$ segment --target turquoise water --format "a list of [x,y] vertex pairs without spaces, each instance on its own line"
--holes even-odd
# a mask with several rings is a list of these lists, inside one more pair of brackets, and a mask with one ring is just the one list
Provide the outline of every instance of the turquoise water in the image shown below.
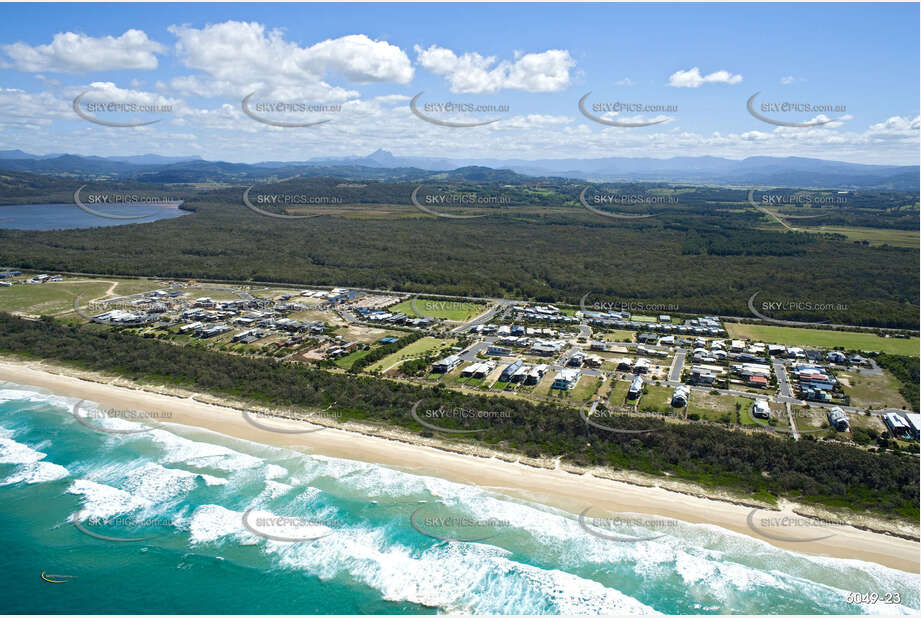
[[[802,555],[780,550],[758,540],[710,526],[679,523],[645,531],[630,521],[618,533],[660,537],[630,544],[587,534],[575,517],[545,506],[518,501],[479,488],[401,472],[387,467],[264,446],[197,429],[169,425],[137,433],[112,434],[88,428],[71,415],[76,400],[0,382],[0,563],[7,578],[0,590],[0,603],[5,613],[538,613],[742,613],[746,614],[917,613],[919,577],[870,563]],[[851,605],[846,602],[847,591],[900,593],[902,605]],[[131,430],[145,427],[117,417],[86,421],[106,429]],[[433,537],[488,537],[482,542],[455,542]],[[65,583],[45,583],[42,574]],[[267,539],[281,535],[298,542]]]

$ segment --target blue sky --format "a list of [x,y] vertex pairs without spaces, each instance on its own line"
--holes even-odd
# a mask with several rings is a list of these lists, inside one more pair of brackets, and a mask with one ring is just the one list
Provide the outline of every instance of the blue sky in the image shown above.
[[[286,160],[364,154],[383,147],[397,154],[435,157],[574,158],[605,156],[805,156],[869,163],[917,164],[919,140],[919,4],[899,4],[251,4],[0,4],[0,148],[43,153],[192,155],[233,161]],[[252,102],[341,106],[318,111],[258,112],[258,118],[286,122],[330,121],[318,126],[281,128],[243,114],[241,99],[253,91]],[[419,106],[450,102],[508,107],[481,112],[423,110],[429,119],[465,123],[495,120],[491,125],[456,128],[426,122],[410,112],[409,99],[423,91]],[[82,119],[73,111],[73,98],[84,92],[80,105],[122,103],[160,106],[153,112],[87,111],[92,118],[125,123],[160,120],[145,127],[107,127]],[[653,126],[611,127],[583,116],[576,103],[588,91],[587,108],[603,120]],[[754,105],[769,119],[807,126],[781,126],[754,118],[746,109],[747,98],[761,91]],[[774,103],[830,105],[830,111],[789,111],[763,106]],[[629,102],[632,109],[617,111],[595,105]]]

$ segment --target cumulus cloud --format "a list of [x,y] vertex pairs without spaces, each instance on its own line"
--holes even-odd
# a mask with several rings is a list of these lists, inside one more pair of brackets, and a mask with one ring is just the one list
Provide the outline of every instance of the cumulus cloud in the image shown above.
[[492,94],[504,89],[521,90],[529,92],[558,92],[568,87],[571,82],[570,70],[577,64],[567,50],[549,50],[538,53],[516,54],[515,60],[498,62],[495,56],[485,57],[476,52],[468,52],[458,56],[454,51],[433,45],[426,50],[417,45],[415,49],[418,63],[427,70],[445,77],[452,92],[476,94]]
[[685,87],[696,88],[706,84],[715,83],[736,84],[742,81],[742,75],[738,74],[733,75],[729,71],[723,70],[716,71],[704,76],[698,67],[694,67],[686,71],[678,70],[669,77],[668,85],[674,87]]
[[168,29],[177,37],[176,50],[185,65],[204,74],[179,77],[172,81],[172,86],[182,92],[203,96],[244,95],[255,90],[270,91],[275,96],[293,96],[325,101],[342,101],[358,95],[355,91],[332,86],[322,80],[329,75],[335,75],[355,83],[386,82],[404,84],[412,80],[414,70],[408,57],[402,49],[385,41],[374,41],[362,33],[321,41],[305,48],[286,39],[282,31],[275,29],[267,31],[264,25],[257,22],[228,21],[198,29],[185,26],[172,26]]
[[158,63],[156,55],[166,51],[163,45],[150,39],[143,30],[129,29],[120,36],[92,37],[71,32],[55,34],[50,44],[33,46],[19,42],[0,47],[9,59],[5,66],[25,72],[36,72],[83,73],[95,71],[120,70],[124,69],[147,70],[157,69]]

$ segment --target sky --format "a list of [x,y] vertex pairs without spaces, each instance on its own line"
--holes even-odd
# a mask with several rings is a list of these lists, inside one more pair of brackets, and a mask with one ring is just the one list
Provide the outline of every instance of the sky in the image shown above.
[[[154,154],[243,162],[365,155],[382,148],[402,157],[541,159],[560,158],[714,156],[739,159],[751,156],[801,156],[861,163],[917,165],[919,161],[919,4],[818,3],[814,4],[284,4],[217,3],[69,4],[0,4],[0,150],[19,149],[36,154],[67,153],[102,156]],[[103,122],[145,126],[106,126]]]

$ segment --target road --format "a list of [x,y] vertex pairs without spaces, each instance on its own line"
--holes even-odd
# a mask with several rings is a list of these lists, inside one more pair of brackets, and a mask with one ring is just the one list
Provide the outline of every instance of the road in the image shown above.
[[675,354],[667,383],[672,386],[677,386],[680,382],[681,375],[685,359],[687,352],[687,348],[677,348]]

